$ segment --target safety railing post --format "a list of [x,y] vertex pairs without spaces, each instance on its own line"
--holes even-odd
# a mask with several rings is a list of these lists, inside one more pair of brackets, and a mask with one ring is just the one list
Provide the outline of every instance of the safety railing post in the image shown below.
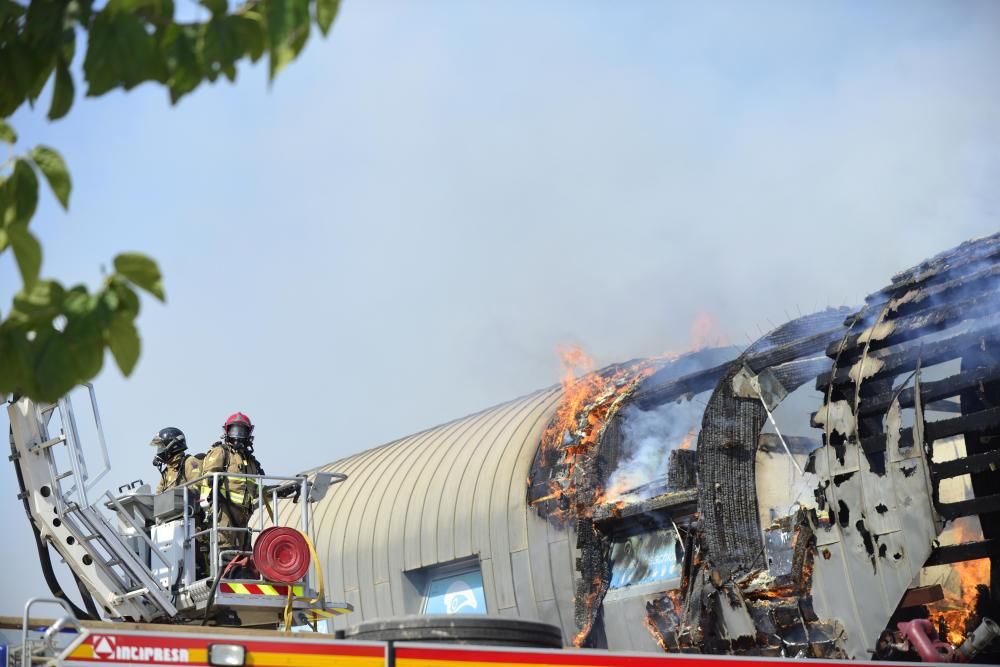
[[218,574],[219,545],[218,544],[218,495],[219,473],[212,473],[212,531],[210,536],[212,564],[211,573],[213,580],[217,578]]
[[[189,487],[183,486],[183,505],[184,509],[182,515],[182,543],[183,547],[181,552],[182,564],[186,564],[188,549],[195,549],[194,544],[188,541],[190,536],[189,525],[190,504],[189,503]],[[189,573],[185,571],[183,584],[188,585]]]
[[[259,519],[259,527],[260,531],[263,531],[265,526],[264,515],[265,511],[265,499],[266,499],[263,482],[263,477],[257,479],[257,481],[259,505],[258,511]],[[272,505],[273,511],[277,511],[276,506]]]
[[[299,503],[301,519],[301,528],[304,535],[309,539],[309,511],[308,482],[307,478],[303,477],[300,483]],[[309,591],[311,588],[311,567],[306,572],[304,584],[304,591]],[[319,567],[319,563],[313,563],[313,567]]]

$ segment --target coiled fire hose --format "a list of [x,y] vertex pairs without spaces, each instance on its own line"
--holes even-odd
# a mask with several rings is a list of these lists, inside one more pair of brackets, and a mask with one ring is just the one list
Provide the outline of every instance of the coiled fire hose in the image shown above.
[[[303,601],[310,605],[325,604],[325,587],[319,559],[313,543],[309,536],[302,532],[293,528],[272,526],[261,532],[254,545],[253,552],[253,560],[258,570],[264,579],[271,582],[286,584],[288,588],[286,603],[283,614],[283,620],[286,634],[291,632],[294,602]],[[317,575],[317,597],[295,597],[294,584],[302,579],[307,573],[311,563],[315,563]]]

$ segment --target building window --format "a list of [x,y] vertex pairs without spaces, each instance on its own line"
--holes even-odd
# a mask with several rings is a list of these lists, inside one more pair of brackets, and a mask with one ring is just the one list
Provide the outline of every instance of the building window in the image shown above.
[[444,614],[487,614],[487,609],[480,565],[477,557],[407,572],[407,578],[419,596],[419,613],[431,615]]
[[458,574],[430,578],[425,591],[423,614],[486,614],[486,609],[481,572],[477,569]]
[[679,547],[674,530],[667,529],[627,537],[617,538],[612,542],[611,554],[612,566],[612,575],[610,586],[612,590],[622,589],[675,579],[680,576]]

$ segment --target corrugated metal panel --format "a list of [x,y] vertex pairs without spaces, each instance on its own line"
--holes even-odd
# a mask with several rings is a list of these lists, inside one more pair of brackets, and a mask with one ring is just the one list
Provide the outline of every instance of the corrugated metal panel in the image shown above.
[[328,598],[350,600],[357,606],[346,622],[409,613],[404,572],[475,555],[481,559],[488,611],[550,620],[553,609],[572,625],[572,540],[568,530],[545,525],[526,504],[526,481],[542,432],[559,401],[560,389],[551,388],[324,466],[321,470],[347,473],[349,480],[336,486],[313,510],[313,533],[328,582]]

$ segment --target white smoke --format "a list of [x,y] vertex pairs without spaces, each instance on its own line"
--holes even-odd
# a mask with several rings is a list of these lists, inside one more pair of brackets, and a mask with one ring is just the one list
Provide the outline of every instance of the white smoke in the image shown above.
[[606,486],[607,496],[611,499],[644,485],[659,482],[650,488],[637,491],[635,496],[644,497],[665,485],[670,454],[674,449],[682,446],[694,448],[704,412],[704,396],[697,396],[690,399],[666,403],[649,410],[643,410],[631,403],[622,410],[623,457],[611,475]]

